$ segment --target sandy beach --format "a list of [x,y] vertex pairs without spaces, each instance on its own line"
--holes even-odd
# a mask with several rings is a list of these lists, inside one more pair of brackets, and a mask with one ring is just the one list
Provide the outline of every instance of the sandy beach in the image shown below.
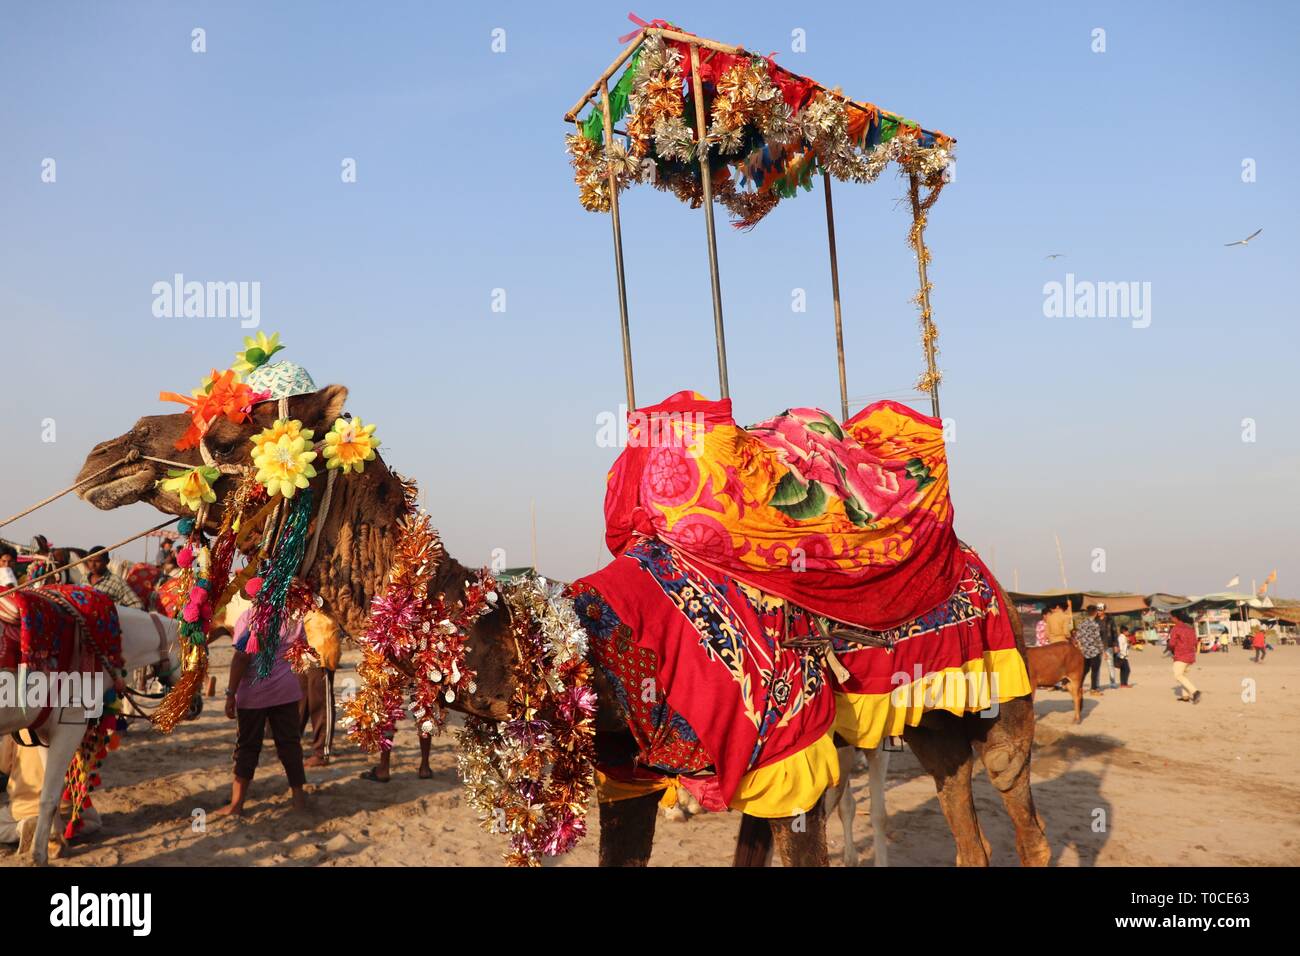
[[[1169,660],[1156,648],[1133,653],[1135,687],[1086,698],[1083,723],[1073,726],[1068,694],[1040,691],[1033,769],[1034,794],[1052,846],[1054,866],[1295,865],[1300,862],[1300,647],[1283,647],[1256,666],[1245,651],[1200,656],[1191,676],[1205,694],[1199,706],[1176,701]],[[372,760],[339,734],[340,756],[328,767],[309,771],[310,809],[293,812],[285,780],[268,739],[244,819],[225,820],[209,816],[229,795],[234,726],[221,714],[219,697],[207,701],[203,716],[165,736],[138,720],[103,768],[104,786],[93,798],[104,816],[103,830],[72,845],[52,866],[287,865],[320,866],[428,865],[499,866],[504,841],[483,831],[461,798],[451,733],[434,740],[431,780],[418,780],[416,735],[408,724],[399,733],[391,783],[379,784],[357,778]],[[955,851],[929,779],[906,749],[891,756],[886,796],[891,865],[952,866]],[[682,822],[660,821],[652,866],[729,865],[739,818],[733,814],[705,815]],[[1016,865],[1012,827],[982,769],[975,782],[976,802],[997,865]],[[859,805],[855,834],[862,865],[873,863],[864,772],[853,779]],[[590,835],[561,865],[594,866],[597,856],[597,814],[592,806]],[[832,865],[841,865],[842,828],[836,819],[828,827]],[[229,644],[213,652],[218,688],[224,687]],[[355,650],[347,654],[336,685],[341,693],[354,677]],[[1242,701],[1245,680],[1254,680],[1255,702]],[[5,852],[0,865],[20,865],[19,859]]]

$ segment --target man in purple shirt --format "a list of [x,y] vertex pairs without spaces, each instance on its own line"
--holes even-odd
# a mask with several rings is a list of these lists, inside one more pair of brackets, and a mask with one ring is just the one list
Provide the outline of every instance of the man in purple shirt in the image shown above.
[[231,663],[226,697],[225,712],[228,718],[237,720],[237,742],[234,754],[234,777],[230,804],[215,812],[219,815],[240,815],[258,762],[266,726],[269,722],[279,759],[285,769],[293,794],[292,801],[295,809],[306,808],[304,767],[299,719],[300,684],[286,656],[290,646],[305,639],[303,625],[297,620],[283,627],[275,661],[268,677],[258,680],[251,669],[252,658],[242,650],[248,640],[251,610],[243,613],[236,622],[234,637],[236,649]]

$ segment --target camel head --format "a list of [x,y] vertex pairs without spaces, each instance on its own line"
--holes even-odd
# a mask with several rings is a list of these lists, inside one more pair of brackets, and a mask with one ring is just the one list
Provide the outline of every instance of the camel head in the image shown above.
[[[158,488],[156,482],[165,477],[170,466],[142,457],[147,456],[195,466],[204,464],[198,448],[179,451],[174,447],[191,423],[188,413],[144,416],[125,434],[100,443],[91,450],[78,476],[79,481],[114,463],[121,462],[80,489],[78,495],[100,510],[112,510],[141,500],[168,514],[185,515],[191,513],[177,497]],[[250,420],[238,426],[221,417],[209,429],[203,441],[217,464],[251,464],[251,436],[272,425],[279,416],[277,401],[267,401],[255,405]],[[321,437],[342,413],[348,392],[342,385],[329,385],[315,392],[288,398],[288,414]]]

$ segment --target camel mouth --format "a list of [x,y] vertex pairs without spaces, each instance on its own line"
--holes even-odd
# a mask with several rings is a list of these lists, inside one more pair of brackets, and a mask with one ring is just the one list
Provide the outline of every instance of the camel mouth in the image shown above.
[[153,488],[155,481],[154,470],[151,465],[141,463],[125,466],[125,470],[119,470],[106,480],[78,491],[78,496],[100,510],[110,510],[139,501]]

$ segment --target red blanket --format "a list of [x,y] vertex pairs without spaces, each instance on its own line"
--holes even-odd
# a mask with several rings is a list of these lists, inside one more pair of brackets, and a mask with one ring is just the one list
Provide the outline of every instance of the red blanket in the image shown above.
[[51,672],[92,672],[104,669],[95,648],[109,661],[119,661],[121,656],[121,637],[116,607],[107,595],[87,587],[62,585],[33,590],[18,591],[5,595],[18,607],[19,621],[6,625],[0,638],[0,667],[14,669],[25,664],[29,669]]
[[825,616],[859,627],[888,628],[920,616],[952,594],[963,568],[948,491],[947,464],[940,422],[895,402],[878,402],[842,424],[817,409],[792,409],[747,430],[735,425],[729,401],[713,402],[687,391],[629,415],[628,445],[610,471],[605,506],[608,544],[613,555],[623,554],[640,534],[660,539],[701,564]]
[[[729,802],[744,774],[797,753],[828,732],[836,708],[821,665],[816,656],[778,644],[787,632],[784,615],[770,613],[761,596],[745,590],[735,579],[704,569],[661,542],[643,539],[613,563],[570,586],[577,613],[591,637],[591,658],[608,676],[639,748],[638,763],[666,773],[694,773],[713,767],[723,803]],[[806,636],[810,623],[798,610],[790,617],[790,637]]]

